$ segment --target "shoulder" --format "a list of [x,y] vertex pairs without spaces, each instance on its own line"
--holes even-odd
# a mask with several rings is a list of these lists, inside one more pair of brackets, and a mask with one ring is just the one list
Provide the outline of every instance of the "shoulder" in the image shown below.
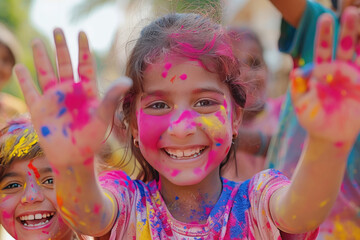
[[253,197],[260,196],[260,195],[264,196],[264,194],[270,196],[275,191],[280,188],[289,184],[290,180],[283,174],[279,171],[274,169],[267,169],[255,175],[250,179],[249,186],[249,195]]

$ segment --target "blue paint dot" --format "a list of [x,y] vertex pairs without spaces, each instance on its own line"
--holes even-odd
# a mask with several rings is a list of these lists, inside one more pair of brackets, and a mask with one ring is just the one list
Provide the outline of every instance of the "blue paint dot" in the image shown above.
[[220,143],[216,143],[217,148],[218,147],[222,145]]
[[175,200],[178,200],[180,198],[177,196],[176,195]]
[[58,103],[62,103],[63,102],[65,98],[65,94],[59,91],[57,91],[56,94],[58,97]]
[[63,134],[66,138],[68,135],[66,128],[64,127],[62,131]]
[[59,112],[57,117],[59,117],[63,115],[67,110],[64,106],[63,108],[61,108]]
[[41,132],[44,137],[48,136],[50,133],[50,131],[48,127],[47,126],[43,126],[41,129]]
[[115,185],[116,184],[119,184],[119,180],[114,180]]

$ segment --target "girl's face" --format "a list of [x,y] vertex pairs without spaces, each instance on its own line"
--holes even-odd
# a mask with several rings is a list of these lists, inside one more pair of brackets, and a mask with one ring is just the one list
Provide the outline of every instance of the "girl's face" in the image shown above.
[[139,142],[140,150],[146,160],[159,172],[160,176],[164,177],[176,185],[190,185],[198,183],[213,171],[219,171],[219,166],[226,156],[231,146],[232,136],[236,134],[241,121],[242,109],[233,105],[228,87],[218,79],[218,75],[205,70],[198,61],[179,59],[173,59],[148,66],[144,74],[144,92],[138,96],[136,104],[137,124],[137,129],[133,129],[133,135]]
[[1,223],[10,235],[19,240],[24,239],[28,240],[31,239],[37,240],[48,239],[71,239],[72,232],[68,226],[64,223],[56,209],[56,194],[54,188],[53,178],[54,178],[52,170],[46,158],[40,157],[33,160],[20,160],[14,161],[4,173],[0,183],[0,219]]
[[265,101],[266,97],[266,83],[268,79],[269,74],[268,69],[264,60],[262,50],[256,41],[249,38],[245,37],[240,40],[235,42],[234,43],[234,52],[236,57],[242,62],[242,66],[241,73],[243,81],[250,83],[250,87],[247,92],[247,96],[246,107],[259,106],[263,105]]
[[10,50],[6,47],[0,43],[0,86],[3,86],[11,77],[12,73],[12,69],[15,63],[12,57]]

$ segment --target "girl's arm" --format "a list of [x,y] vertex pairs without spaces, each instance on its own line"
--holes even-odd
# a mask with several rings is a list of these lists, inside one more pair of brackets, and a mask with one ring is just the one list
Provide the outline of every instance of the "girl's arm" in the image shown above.
[[99,236],[107,233],[114,222],[118,209],[113,196],[102,189],[99,185],[94,168],[94,156],[101,148],[108,126],[111,122],[120,97],[131,85],[131,81],[126,79],[115,84],[108,92],[101,102],[97,95],[95,63],[90,52],[87,38],[84,33],[79,33],[79,64],[78,69],[79,81],[75,82],[69,53],[63,32],[59,29],[54,29],[58,71],[58,78],[54,72],[51,62],[48,57],[43,43],[39,39],[33,42],[34,61],[38,76],[38,82],[44,93],[40,94],[35,88],[29,73],[25,67],[20,65],[15,67],[15,71],[20,83],[25,99],[30,111],[33,124],[39,136],[41,146],[50,162],[55,173],[55,186],[58,205],[63,218],[78,232],[86,235]]
[[287,22],[294,27],[297,28],[299,23],[306,8],[307,0],[270,0],[273,5],[279,10],[282,16],[285,20]]
[[271,215],[278,228],[285,232],[292,233],[302,233],[318,227],[327,216],[330,211],[339,191],[343,177],[349,152],[359,133],[360,127],[360,88],[359,55],[354,59],[354,49],[357,44],[356,33],[358,18],[356,9],[352,7],[345,10],[342,20],[342,29],[336,56],[336,60],[332,60],[333,19],[329,14],[325,14],[320,17],[317,28],[317,40],[315,44],[315,64],[313,68],[306,67],[295,70],[292,76],[291,92],[295,110],[300,123],[307,131],[308,135],[300,161],[292,178],[292,182],[289,186],[274,193],[270,201]]

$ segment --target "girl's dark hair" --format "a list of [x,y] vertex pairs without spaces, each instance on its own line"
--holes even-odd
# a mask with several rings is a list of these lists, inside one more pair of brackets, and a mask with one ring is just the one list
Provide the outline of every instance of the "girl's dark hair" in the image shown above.
[[12,120],[7,123],[7,125],[0,130],[0,180],[6,168],[10,166],[13,161],[22,160],[30,160],[39,157],[43,156],[44,154],[39,144],[38,137],[33,127],[29,118],[25,117],[21,117]]
[[[154,63],[166,56],[174,56],[191,59],[198,60],[207,71],[218,74],[219,78],[228,86],[233,99],[236,104],[242,108],[245,106],[246,96],[244,88],[240,83],[239,79],[240,75],[240,66],[238,61],[233,55],[230,40],[226,32],[220,25],[215,23],[210,19],[194,13],[173,13],[162,17],[152,22],[141,31],[139,39],[136,42],[127,62],[126,71],[126,75],[133,80],[133,87],[126,93],[122,107],[124,120],[128,128],[128,132],[131,137],[129,143],[132,152],[141,165],[142,169],[137,178],[146,182],[154,179],[159,180],[159,173],[145,160],[140,151],[134,144],[130,129],[136,126],[135,100],[137,95],[143,91],[144,72],[149,65]],[[229,153],[221,166],[225,164],[231,155]]]

